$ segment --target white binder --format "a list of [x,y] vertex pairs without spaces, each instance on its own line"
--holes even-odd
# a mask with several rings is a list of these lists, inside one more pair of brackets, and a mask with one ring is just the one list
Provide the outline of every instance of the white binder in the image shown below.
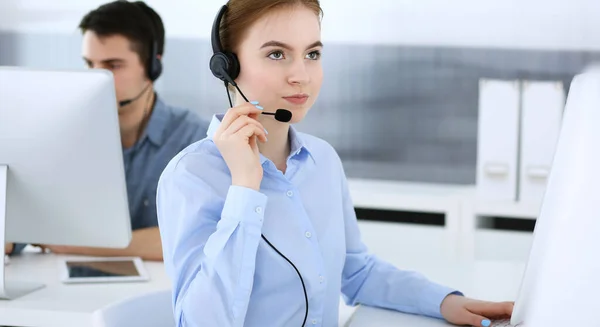
[[517,191],[519,128],[520,82],[511,80],[497,80],[481,79],[479,87],[478,141],[477,164],[477,194],[480,199],[506,201],[516,201]]
[[562,121],[563,109],[565,105],[566,96],[562,82],[544,81],[523,81],[522,88],[520,166],[518,198],[520,202],[541,203],[545,190],[553,159]]

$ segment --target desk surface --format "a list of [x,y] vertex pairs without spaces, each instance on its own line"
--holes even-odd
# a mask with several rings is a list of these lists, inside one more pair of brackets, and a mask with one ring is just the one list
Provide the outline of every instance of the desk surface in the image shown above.
[[[124,283],[80,284],[63,284],[60,280],[60,264],[63,259],[73,257],[36,253],[24,253],[11,258],[11,262],[6,268],[7,279],[45,283],[44,288],[14,300],[0,300],[0,325],[18,326],[71,327],[81,327],[90,326],[92,313],[106,306],[132,296],[170,288],[163,264],[158,262],[143,262],[150,276],[149,282]],[[469,297],[495,301],[514,300],[517,294],[525,264],[501,262],[479,262],[463,263],[432,261],[426,262],[416,259],[407,261],[399,268],[418,270],[434,281],[459,289]],[[399,313],[392,311],[366,307],[359,307],[351,319],[349,327],[407,326],[416,327],[450,326],[441,320]]]
[[[483,300],[496,301],[512,301],[516,299],[525,267],[525,263],[497,262],[486,262],[458,263],[442,265],[438,263],[408,265],[416,268],[425,274],[431,279],[458,289],[469,297]],[[415,327],[430,327],[453,326],[442,320],[376,308],[359,306],[348,323],[349,327],[407,326]]]
[[19,280],[44,283],[46,286],[42,289],[13,300],[0,300],[0,325],[19,326],[58,326],[63,327],[76,326],[81,327],[90,326],[92,313],[96,310],[110,304],[132,296],[158,290],[171,288],[162,263],[154,262],[144,262],[144,265],[150,276],[150,281],[130,283],[74,284],[63,284],[60,280],[60,265],[61,259],[73,257],[71,256],[60,256],[52,254],[30,253],[24,253],[17,256],[11,257],[11,262],[6,267],[7,280]]

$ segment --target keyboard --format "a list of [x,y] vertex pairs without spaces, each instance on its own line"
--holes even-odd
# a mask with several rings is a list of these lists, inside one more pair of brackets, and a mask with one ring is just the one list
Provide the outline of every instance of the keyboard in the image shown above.
[[522,325],[520,324],[516,325],[516,326],[511,324],[510,321],[510,319],[501,319],[503,320],[498,320],[492,321],[492,323],[490,327],[518,327]]

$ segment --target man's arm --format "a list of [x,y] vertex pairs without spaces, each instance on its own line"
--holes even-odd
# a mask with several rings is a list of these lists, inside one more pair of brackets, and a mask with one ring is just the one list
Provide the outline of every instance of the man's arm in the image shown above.
[[14,248],[14,244],[12,243],[6,243],[5,246],[5,254],[11,254],[11,252],[12,252]]
[[48,245],[43,247],[50,249],[53,253],[62,254],[70,254],[92,256],[136,256],[140,257],[144,260],[155,261],[162,261],[163,259],[161,240],[159,229],[158,227],[151,227],[149,228],[139,229],[132,232],[132,239],[128,247],[124,249],[98,248],[88,247],[82,247],[60,246]]

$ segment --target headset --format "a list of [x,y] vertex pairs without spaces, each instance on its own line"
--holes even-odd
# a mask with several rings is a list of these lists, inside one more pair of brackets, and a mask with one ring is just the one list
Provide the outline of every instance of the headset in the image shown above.
[[[230,51],[225,51],[222,46],[219,32],[222,19],[228,9],[228,5],[223,5],[219,11],[213,23],[211,35],[211,41],[213,52],[209,63],[209,67],[213,75],[224,82],[226,89],[230,107],[234,107],[233,106],[228,86],[229,84],[235,87],[246,102],[249,102],[247,98],[236,84],[235,79],[239,76],[240,70],[240,64],[237,55]],[[292,119],[292,112],[286,109],[278,109],[274,112],[262,112],[262,114],[271,115],[278,121],[286,123]]]
[[149,42],[150,46],[150,57],[148,58],[146,67],[147,77],[153,82],[159,78],[162,73],[163,68],[162,61],[157,57],[159,56],[158,49],[158,31],[159,29],[157,25],[158,24],[151,9],[142,1],[138,1],[133,3],[137,8],[139,8],[148,19],[152,27],[151,30],[151,41]]
[[[247,98],[243,94],[237,85],[234,80],[238,77],[240,70],[240,66],[239,61],[235,53],[223,50],[219,32],[222,19],[228,9],[228,5],[223,5],[219,11],[213,23],[211,35],[211,41],[213,52],[209,65],[210,69],[214,76],[221,80],[225,83],[230,104],[233,107],[227,86],[230,84],[238,90],[244,99],[248,102]],[[268,245],[274,250],[293,267],[300,279],[304,293],[305,305],[305,313],[304,320],[301,326],[305,325],[308,314],[308,299],[305,282],[296,266],[284,255],[262,234],[261,236]],[[278,109],[275,114],[275,119],[282,122],[286,122],[290,120],[292,116],[291,112],[285,109]]]
[[213,54],[209,62],[210,69],[213,75],[227,84],[231,84],[233,86],[237,86],[234,80],[239,76],[240,68],[239,61],[236,54],[232,52],[223,50],[220,38],[220,34],[219,32],[222,19],[228,8],[228,5],[223,5],[219,11],[215,19],[212,27],[211,40]]
[[158,42],[154,41],[153,40],[150,54],[151,56],[148,61],[147,68],[147,74],[149,79],[153,82],[159,78],[162,73],[162,61],[158,57]]
[[141,11],[145,17],[147,17],[151,27],[151,35],[149,44],[150,46],[149,59],[147,57],[145,71],[147,76],[151,82],[146,85],[138,95],[132,98],[120,101],[118,106],[123,107],[139,99],[146,91],[150,87],[152,82],[156,81],[161,75],[163,68],[161,59],[158,58],[159,54],[158,40],[158,33],[159,29],[157,25],[158,23],[155,16],[156,15],[144,2],[139,1],[135,2],[128,2],[130,3]]

